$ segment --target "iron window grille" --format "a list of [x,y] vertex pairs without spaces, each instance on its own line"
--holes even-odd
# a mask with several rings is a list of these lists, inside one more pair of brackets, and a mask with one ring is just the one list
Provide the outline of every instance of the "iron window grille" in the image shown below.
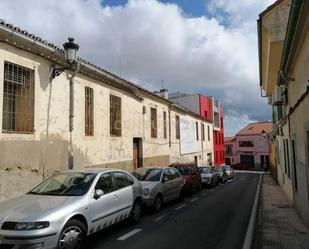
[[155,108],[151,108],[151,137],[153,138],[157,138],[157,110]]
[[34,87],[34,70],[8,62],[4,62],[4,76],[3,99],[3,114],[2,131],[6,133],[34,133],[34,96],[35,92]]
[[88,136],[93,136],[94,134],[94,99],[93,88],[87,87],[85,87],[85,135]]
[[176,139],[180,139],[180,122],[179,117],[177,114],[175,120],[176,118]]
[[121,107],[121,98],[117,96],[113,95],[110,95],[110,134],[111,136],[120,137],[122,134],[122,126]]
[[167,137],[167,125],[166,121],[167,123],[166,117],[166,113],[164,110],[163,115],[163,135],[165,140]]

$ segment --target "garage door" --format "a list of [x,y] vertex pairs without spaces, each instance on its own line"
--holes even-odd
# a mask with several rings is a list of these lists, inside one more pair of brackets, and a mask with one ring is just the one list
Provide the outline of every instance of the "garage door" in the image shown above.
[[249,167],[254,167],[254,156],[252,155],[240,155],[240,160],[241,164],[247,165]]

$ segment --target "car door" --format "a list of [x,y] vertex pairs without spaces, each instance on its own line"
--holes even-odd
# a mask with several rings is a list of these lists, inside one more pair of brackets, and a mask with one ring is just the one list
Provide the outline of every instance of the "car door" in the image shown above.
[[133,185],[134,182],[129,175],[123,172],[119,171],[112,173],[116,191],[115,193],[117,196],[119,204],[117,211],[118,211],[116,219],[117,219],[117,221],[121,220],[129,216],[133,205],[134,199],[133,190],[134,192]]
[[113,180],[111,173],[103,173],[99,178],[95,185],[95,190],[101,189],[104,193],[102,196],[96,199],[93,192],[90,202],[90,207],[89,205],[91,217],[91,228],[92,232],[97,231],[110,225],[113,223],[113,215],[119,206],[119,200],[117,197]]
[[162,183],[164,192],[164,196],[163,197],[164,201],[170,201],[173,197],[173,188],[172,175],[170,170],[168,169],[164,169],[162,180],[163,180]]
[[172,182],[173,191],[172,195],[173,197],[171,198],[175,199],[179,198],[179,196],[182,186],[183,182],[181,174],[179,173],[177,169],[173,168],[168,169],[171,171],[172,178],[171,182]]

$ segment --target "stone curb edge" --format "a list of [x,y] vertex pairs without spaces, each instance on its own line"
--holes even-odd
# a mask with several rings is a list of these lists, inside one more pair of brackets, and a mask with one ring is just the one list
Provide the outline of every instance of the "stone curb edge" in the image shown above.
[[263,178],[263,173],[262,175],[261,173],[260,178],[257,188],[253,206],[248,225],[245,238],[243,244],[242,249],[251,249],[253,239],[253,235],[256,221],[258,205],[259,204],[259,200],[261,187],[261,183]]

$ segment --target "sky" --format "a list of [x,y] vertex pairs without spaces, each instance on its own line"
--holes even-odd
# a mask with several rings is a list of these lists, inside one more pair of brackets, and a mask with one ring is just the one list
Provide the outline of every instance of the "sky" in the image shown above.
[[20,27],[60,46],[70,37],[74,37],[80,46],[79,55],[84,58],[106,69],[153,91],[161,89],[163,79],[164,86],[171,92],[179,91],[190,94],[199,93],[217,98],[224,107],[224,116],[225,136],[233,135],[244,126],[250,122],[271,120],[271,108],[267,103],[266,99],[260,97],[259,81],[257,31],[256,22],[259,13],[274,2],[274,0],[96,0],[27,0],[27,4],[22,0],[0,0],[0,17],[7,22]]

